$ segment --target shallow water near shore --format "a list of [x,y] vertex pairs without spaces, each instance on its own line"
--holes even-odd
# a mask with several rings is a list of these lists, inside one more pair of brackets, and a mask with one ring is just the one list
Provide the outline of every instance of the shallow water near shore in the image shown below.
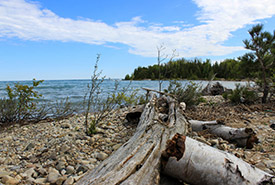
[[[91,81],[88,79],[81,80],[46,80],[37,87],[35,88],[38,92],[42,94],[43,96],[41,100],[48,103],[54,103],[58,100],[64,99],[68,97],[70,101],[75,105],[79,105],[83,102],[85,94],[88,92],[88,85]],[[139,89],[138,94],[139,95],[145,94],[145,91],[141,89],[142,87],[151,89],[158,90],[158,81],[149,80],[135,81],[130,82],[130,81],[119,80],[111,79],[106,79],[102,84],[101,89],[102,87],[102,97],[106,97],[108,93],[112,93],[113,92],[115,84],[117,80],[119,83],[118,91],[122,91],[122,89],[127,87],[131,82],[129,90],[127,91],[131,91],[135,89]],[[18,81],[0,81],[0,97],[2,98],[7,97],[7,93],[6,93],[5,89],[7,85],[13,86]],[[244,85],[248,82],[226,81],[212,81],[215,82],[220,82],[223,86],[227,88],[233,89],[235,88],[235,84],[239,83]],[[208,84],[208,81],[195,80],[194,82],[204,87]],[[19,81],[20,84],[28,85],[32,86],[32,80],[28,81]],[[162,88],[163,89],[167,88],[169,84],[169,81],[163,81]],[[183,80],[178,82],[180,82],[184,85],[190,81],[186,80]]]

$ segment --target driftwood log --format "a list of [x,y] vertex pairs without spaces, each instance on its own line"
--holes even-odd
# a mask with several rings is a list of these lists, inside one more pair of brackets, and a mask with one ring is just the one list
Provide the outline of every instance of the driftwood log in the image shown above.
[[[170,139],[177,133],[186,134],[188,126],[187,125],[188,123],[181,113],[180,114],[175,105],[175,101],[169,97],[165,98],[157,99],[155,95],[153,95],[150,102],[146,106],[142,114],[135,133],[131,139],[127,142],[108,158],[102,162],[99,166],[89,172],[77,182],[78,185],[82,185],[95,184],[95,185],[106,184],[110,185],[115,184],[131,184],[135,185],[142,184],[158,184],[160,177],[161,157],[162,151],[164,151],[166,147],[166,142]],[[168,119],[165,123],[159,119],[159,113],[168,115]]]
[[[191,184],[252,184],[263,183],[272,181],[273,176],[268,174],[229,154],[210,147],[185,136],[189,129],[189,124],[182,114],[175,101],[171,98],[162,96],[158,100],[154,94],[150,101],[145,107],[139,122],[135,133],[132,138],[98,166],[85,174],[76,184],[81,185],[95,184],[98,185],[103,184],[109,185],[122,184],[143,185],[160,184],[161,170],[165,174],[190,183]],[[167,184],[174,184],[168,181]]]
[[272,184],[272,180],[273,176],[247,163],[233,155],[217,149],[205,144],[184,136],[180,136],[184,139],[184,155],[178,162],[176,158],[170,157],[167,163],[164,168],[163,173],[170,176],[181,180],[188,183],[192,184],[219,185],[247,185],[268,184]]
[[198,132],[203,130],[207,130],[210,133],[217,136],[229,141],[237,144],[237,146],[241,147],[245,147],[250,149],[253,148],[254,143],[258,143],[258,139],[255,132],[250,128],[234,128],[223,125],[225,124],[221,121],[208,121],[188,120],[191,125],[192,131]]

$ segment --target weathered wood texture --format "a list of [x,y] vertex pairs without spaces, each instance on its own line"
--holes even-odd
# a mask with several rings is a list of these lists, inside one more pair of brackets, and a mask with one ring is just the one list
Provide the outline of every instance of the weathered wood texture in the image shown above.
[[214,148],[202,143],[188,137],[182,136],[185,141],[185,148],[183,156],[178,162],[175,157],[170,157],[166,165],[164,166],[163,173],[167,175],[178,179],[191,184],[195,184],[200,185],[200,184],[211,185],[245,185],[268,184],[274,184],[274,176],[271,175],[247,163],[231,154],[225,152]]
[[[79,185],[83,185],[94,184],[98,185],[103,184],[131,184],[135,185],[140,184],[158,184],[160,177],[161,154],[165,149],[167,140],[172,138],[177,133],[186,134],[188,126],[187,125],[188,123],[176,107],[174,102],[170,97],[166,98],[158,99],[153,95],[150,102],[146,106],[142,114],[135,133],[131,139],[127,142],[108,158],[102,162],[99,166],[89,172],[76,183]],[[160,114],[167,114],[168,119],[164,123],[159,117]]]
[[226,126],[225,126],[223,122],[217,121],[208,121],[188,120],[191,125],[192,131],[198,132],[199,131],[206,130],[210,133],[217,136],[229,141],[234,142],[240,147],[253,148],[254,143],[258,143],[258,139],[255,132],[250,128],[234,128]]

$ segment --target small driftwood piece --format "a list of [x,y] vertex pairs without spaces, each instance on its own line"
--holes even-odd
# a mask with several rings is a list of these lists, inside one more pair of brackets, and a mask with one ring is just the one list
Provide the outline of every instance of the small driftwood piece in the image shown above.
[[[246,185],[269,184],[273,184],[275,180],[275,177],[247,163],[233,155],[209,146],[203,143],[197,141],[188,137],[178,134],[170,141],[166,150],[163,155],[165,156],[165,163],[163,166],[163,173],[167,175],[188,183],[200,185],[200,184],[211,185]],[[175,157],[170,157],[167,161],[167,156],[173,156]],[[166,154],[168,150],[169,155]]]
[[258,143],[258,139],[255,132],[250,128],[234,128],[223,125],[225,124],[221,121],[207,121],[189,120],[190,126],[191,124],[192,131],[198,132],[203,130],[207,130],[210,133],[217,136],[229,141],[237,144],[237,146],[241,147],[245,147],[250,149],[253,148],[254,143]]
[[[161,153],[166,149],[166,142],[170,139],[177,133],[186,134],[188,122],[178,110],[174,100],[168,97],[163,97],[157,100],[155,95],[153,95],[149,103],[146,105],[141,117],[135,133],[131,139],[127,142],[108,158],[102,162],[99,166],[89,172],[75,184],[81,185],[96,184],[94,185],[109,184],[131,184],[135,185],[144,184],[159,184],[160,177],[161,157]],[[158,118],[161,112],[161,115],[166,114],[168,118],[165,122]]]

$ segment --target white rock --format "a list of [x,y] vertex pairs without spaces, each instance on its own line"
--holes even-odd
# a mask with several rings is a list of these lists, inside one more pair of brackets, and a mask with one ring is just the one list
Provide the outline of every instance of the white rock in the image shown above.
[[74,179],[71,175],[64,183],[63,185],[72,185],[74,183]]
[[36,178],[34,182],[37,184],[45,184],[47,180],[47,178],[37,178],[37,180]]
[[75,170],[73,166],[67,166],[66,171],[67,174],[73,174]]
[[31,168],[27,170],[22,174],[20,175],[23,177],[31,177],[36,173],[34,169],[35,168]]
[[106,159],[108,156],[106,153],[102,152],[98,152],[98,154],[97,152],[95,156],[98,160],[102,160],[102,161]]
[[52,168],[49,169],[49,174],[47,178],[47,181],[53,184],[56,183],[56,182],[58,179],[60,175],[58,171],[56,169]]
[[15,185],[20,183],[20,180],[14,178],[7,175],[6,175],[2,177],[2,183],[9,185]]

